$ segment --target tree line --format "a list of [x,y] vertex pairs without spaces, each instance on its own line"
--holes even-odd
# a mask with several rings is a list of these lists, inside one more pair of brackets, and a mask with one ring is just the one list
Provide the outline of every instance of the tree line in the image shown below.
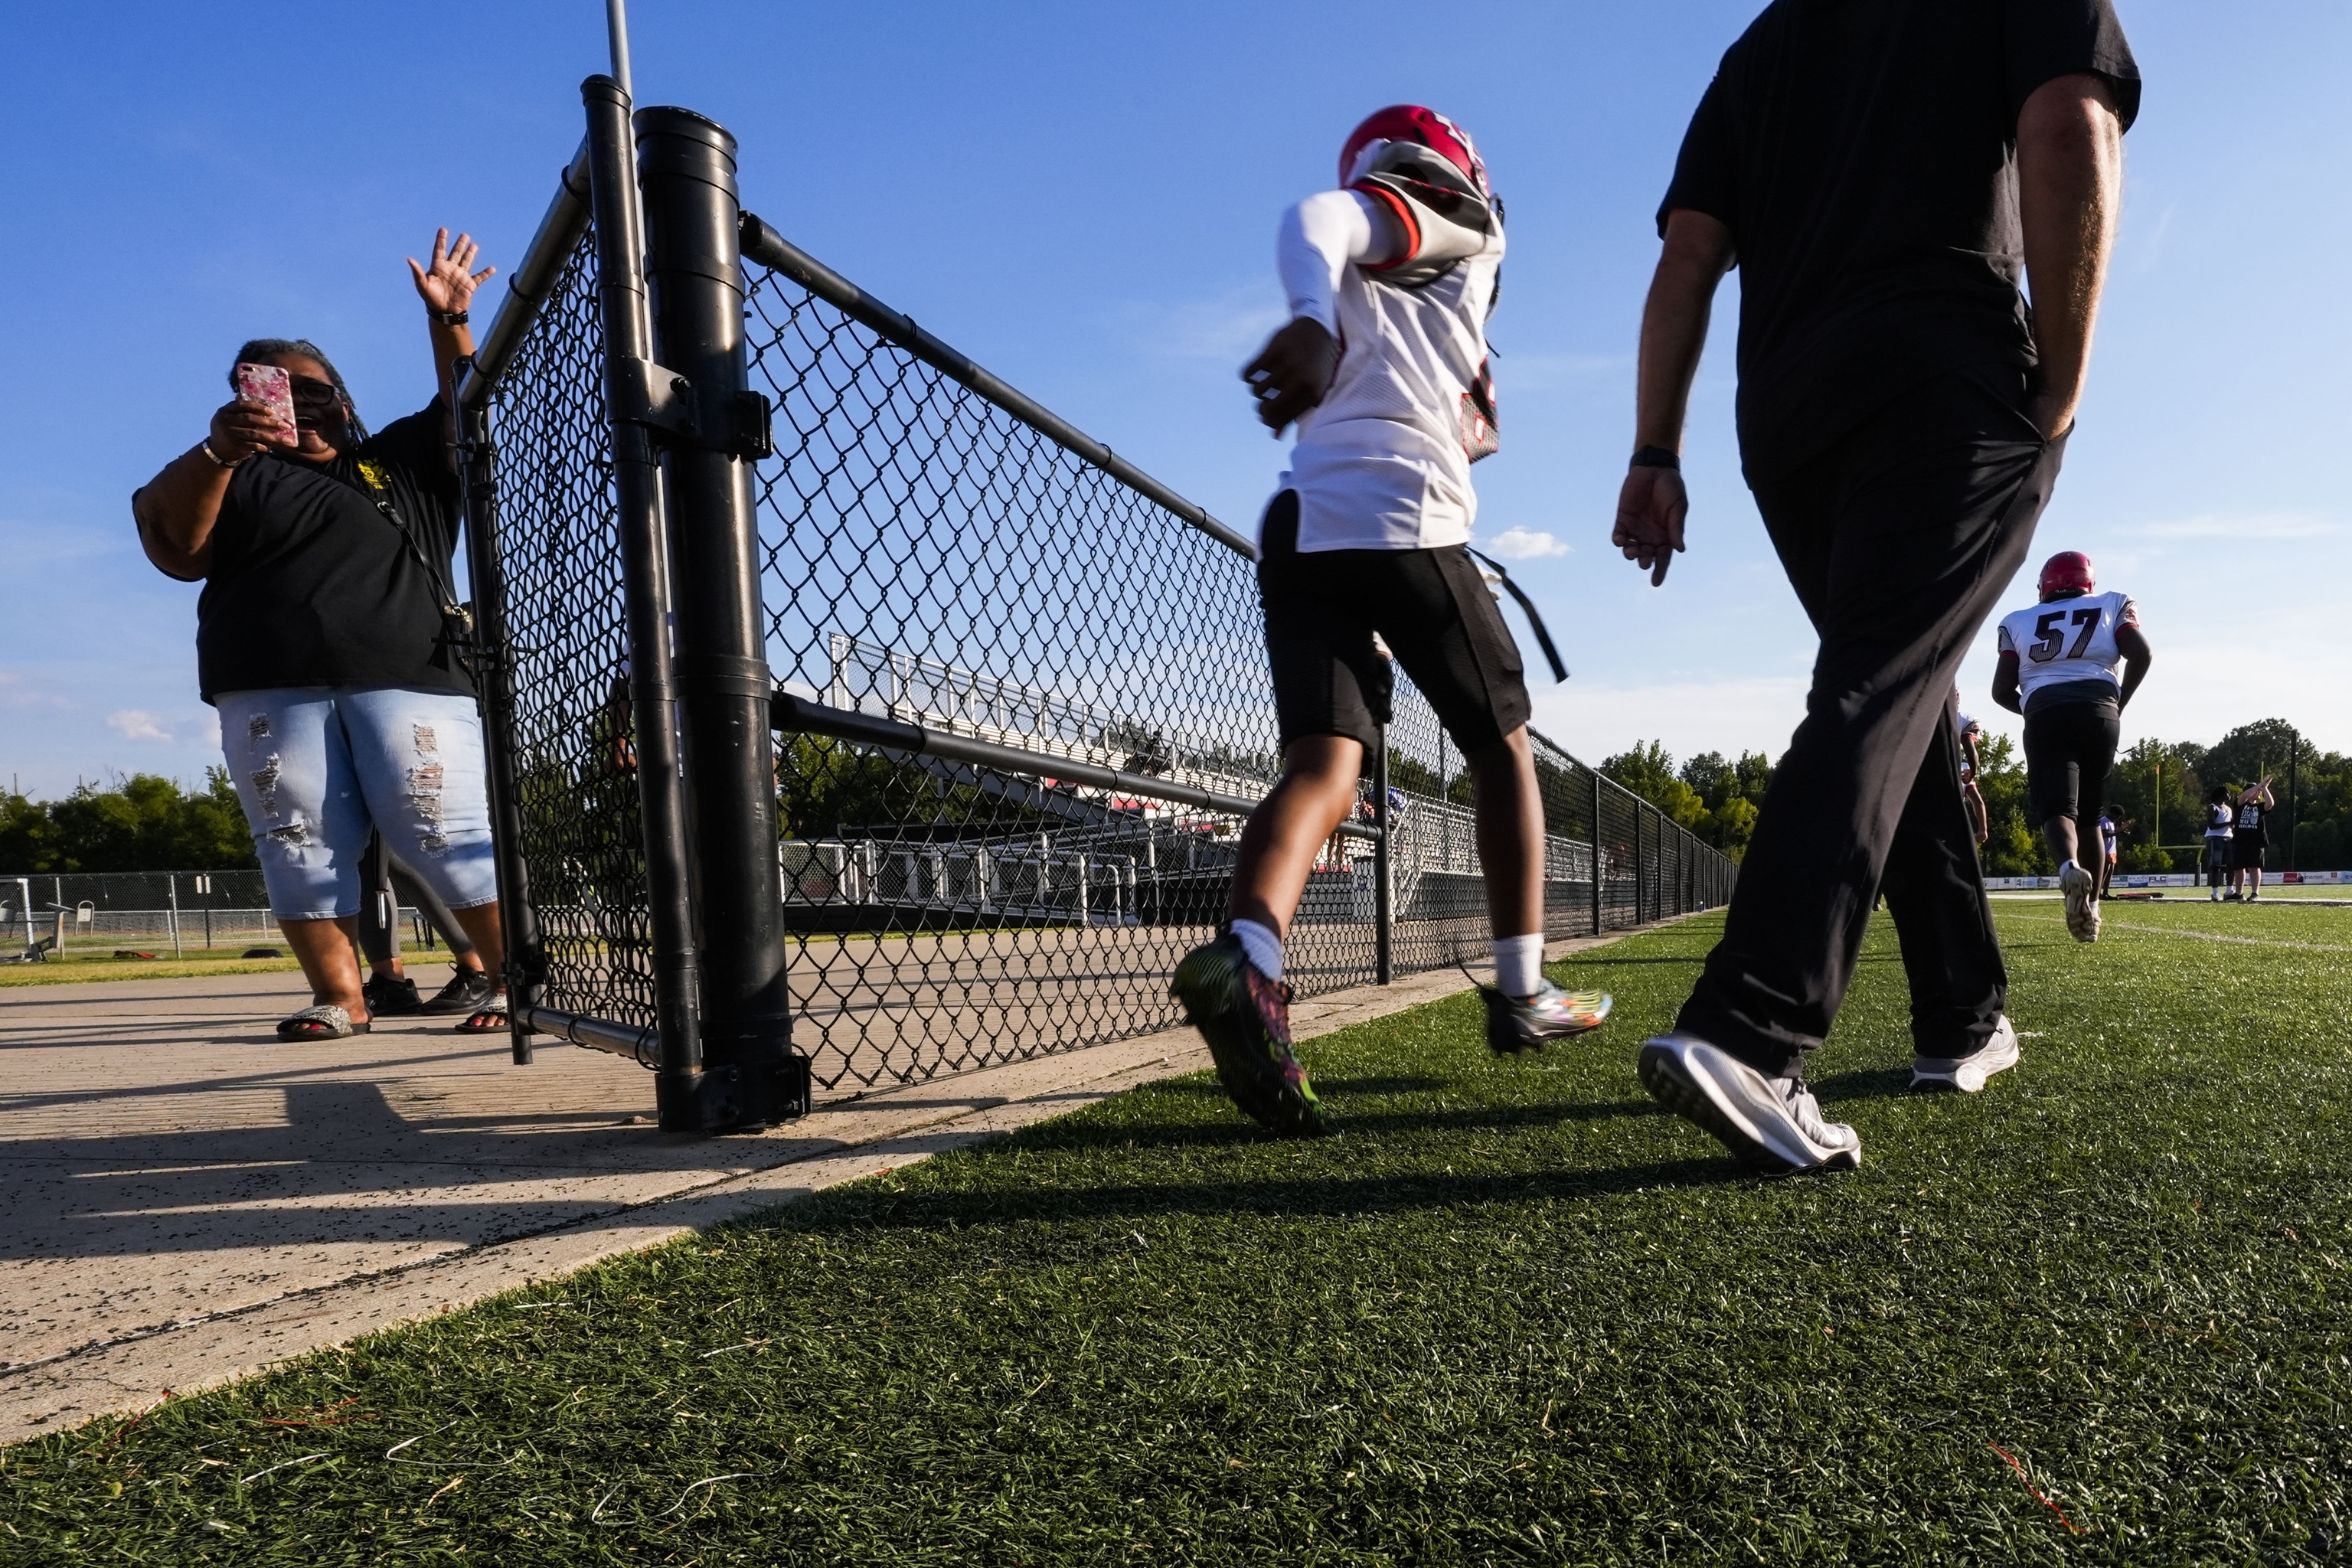
[[63,799],[41,802],[12,791],[0,794],[0,873],[51,873],[237,869],[257,866],[250,833],[226,769],[208,768],[204,788],[186,791],[175,779],[139,773],[104,784],[83,783]]
[[[2148,738],[2126,749],[2089,806],[2113,806],[2119,822],[2119,868],[2126,872],[2190,872],[2201,849],[2206,793],[2216,784],[2239,788],[2270,775],[2279,805],[2270,833],[2272,867],[2285,869],[2291,833],[2294,865],[2299,869],[2352,869],[2352,756],[2318,750],[2285,720],[2273,718],[2234,728],[2212,746]],[[1677,767],[1660,743],[1651,741],[1602,761],[1601,771],[1733,858],[1743,855],[1776,764],[1756,752],[1728,761],[1717,752],[1702,752]],[[2010,737],[1992,735],[1981,744],[1979,779],[1991,832],[1979,855],[1989,876],[2052,875],[2056,869],[2032,816],[2023,758]]]
[[[2114,805],[2121,821],[2120,866],[2125,872],[2190,871],[2201,845],[2205,793],[2215,783],[2239,787],[2270,775],[2280,804],[2272,832],[2273,865],[2285,869],[2290,831],[2298,869],[2352,869],[2352,756],[2319,751],[2281,718],[2233,728],[2214,746],[2144,738],[2123,752],[2094,804]],[[0,792],[0,872],[37,873],[249,868],[257,865],[251,838],[227,773],[215,766],[198,790],[147,773],[83,785],[52,802]],[[943,827],[975,818],[1027,815],[857,748],[793,736],[779,757],[779,805],[786,836],[817,837],[851,826],[929,817]],[[1776,765],[1762,752],[1701,752],[1677,765],[1660,742],[1647,742],[1602,761],[1600,771],[1735,860],[1745,853]],[[2008,737],[1994,735],[1981,746],[1979,782],[1991,831],[1980,856],[1988,875],[2048,875],[2055,870],[2031,817],[2022,758]],[[1391,754],[1392,781],[1418,785],[1410,760]],[[1466,775],[1452,791],[1467,798]]]

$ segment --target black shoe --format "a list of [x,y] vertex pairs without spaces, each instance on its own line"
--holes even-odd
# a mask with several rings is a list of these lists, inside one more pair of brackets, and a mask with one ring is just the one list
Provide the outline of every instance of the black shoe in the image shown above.
[[425,1010],[413,978],[373,975],[363,984],[363,997],[371,1017],[386,1017],[415,1015]]
[[1316,1095],[1292,1049],[1287,1016],[1290,988],[1267,977],[1250,963],[1239,940],[1229,934],[1194,950],[1179,963],[1171,989],[1209,1045],[1220,1080],[1239,1109],[1273,1132],[1289,1136],[1317,1136],[1328,1131]]
[[1540,1051],[1549,1041],[1570,1037],[1597,1028],[1606,1018],[1612,1004],[1610,994],[1599,992],[1567,993],[1547,981],[1536,994],[1523,1000],[1511,997],[1494,986],[1478,985],[1486,1009],[1486,1041],[1496,1055],[1518,1055]]
[[458,967],[441,991],[430,1001],[423,1004],[421,1011],[427,1015],[470,1015],[499,994],[496,984],[485,971]]

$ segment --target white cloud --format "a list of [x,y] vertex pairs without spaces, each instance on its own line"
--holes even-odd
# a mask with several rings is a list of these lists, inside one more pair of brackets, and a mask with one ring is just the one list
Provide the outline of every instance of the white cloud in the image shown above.
[[2174,540],[2228,539],[2252,541],[2273,541],[2326,537],[2340,531],[2337,524],[2315,513],[2274,511],[2241,514],[2205,514],[2184,520],[2144,525],[2138,531],[2149,538]]
[[127,710],[110,714],[107,723],[129,740],[159,742],[173,744],[173,737],[161,726],[154,714],[143,710]]
[[1571,552],[1571,547],[1557,539],[1549,531],[1533,531],[1516,525],[1500,533],[1482,547],[1489,553],[1508,560],[1520,561],[1564,555]]

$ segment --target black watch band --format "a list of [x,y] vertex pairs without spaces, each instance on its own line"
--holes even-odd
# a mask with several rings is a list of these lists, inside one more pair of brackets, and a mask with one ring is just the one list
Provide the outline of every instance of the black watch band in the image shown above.
[[1629,468],[1656,468],[1680,471],[1680,460],[1678,455],[1670,449],[1657,446],[1644,446],[1636,450],[1630,460]]
[[455,311],[441,311],[437,310],[430,312],[436,321],[444,326],[454,327],[468,324],[470,311],[463,310]]

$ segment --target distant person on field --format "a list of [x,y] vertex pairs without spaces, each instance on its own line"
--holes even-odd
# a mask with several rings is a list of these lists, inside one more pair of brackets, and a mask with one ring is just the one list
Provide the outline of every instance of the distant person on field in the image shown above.
[[2231,868],[2231,846],[2236,811],[2228,785],[2217,784],[2209,790],[2206,802],[2207,821],[2204,831],[2201,864],[2209,882],[2210,901],[2223,901],[2223,887]]
[[[201,695],[218,709],[224,752],[253,835],[272,907],[312,989],[313,1002],[278,1026],[281,1040],[328,1040],[367,1030],[370,1017],[352,942],[372,829],[454,910],[494,977],[503,963],[479,722],[451,574],[459,497],[448,402],[454,361],[473,352],[467,306],[492,268],[469,273],[475,244],[437,234],[429,266],[409,263],[426,321],[438,392],[423,409],[370,436],[332,363],[308,340],[255,340],[237,351],[237,363],[280,368],[291,376],[293,426],[264,403],[236,397],[213,413],[207,437],[174,459],[133,497],[133,511],[148,558],[169,576],[206,584],[198,603],[197,656]],[[458,1027],[478,1032],[508,1026],[496,989]]]
[[1980,746],[1983,731],[1979,721],[1963,712],[1956,717],[1960,744],[1959,773],[1963,800],[1969,817],[1975,844],[1980,848],[1988,842],[1990,835],[1989,814],[1979,783],[1981,767]]
[[2265,775],[2259,783],[2246,786],[2236,797],[2231,843],[2232,894],[2252,902],[2259,898],[2266,848],[2267,816],[2276,806],[2270,775]]
[[2112,880],[2117,866],[2119,833],[2122,822],[2120,807],[2110,803],[2104,806],[2096,824],[2101,849],[2098,867],[2099,880],[2096,895],[2101,900],[2111,897]]
[[1883,882],[1911,986],[1915,1087],[1973,1090],[2017,1060],[2017,1037],[2005,1014],[2007,979],[1960,793],[1949,694],[1965,650],[2028,550],[2075,418],[2120,195],[2120,140],[2138,107],[2139,77],[2109,0],[1920,0],[1869,5],[1774,0],[1728,50],[1694,114],[1657,218],[1664,246],[1643,315],[1633,448],[1612,539],[1659,584],[1684,540],[1688,500],[1679,468],[1686,408],[1719,279],[1741,268],[1738,419],[1744,471],[1771,541],[1820,638],[1804,718],[1773,778],[1717,944],[1672,1032],[1643,1046],[1639,1070],[1652,1095],[1765,1170],[1853,1168],[1861,1158],[1853,1129],[1825,1121],[1804,1079],[1806,1054],[1828,1034],[1853,978],[1874,897]]
[[1598,1026],[1610,1006],[1604,994],[1563,993],[1542,974],[1544,818],[1526,725],[1531,707],[1516,645],[1466,546],[1475,507],[1469,466],[1496,445],[1484,327],[1494,304],[1504,246],[1503,211],[1468,134],[1444,116],[1414,105],[1376,112],[1349,136],[1338,158],[1337,186],[1292,206],[1280,222],[1276,259],[1292,316],[1244,371],[1270,431],[1298,426],[1291,464],[1262,520],[1258,574],[1283,753],[1283,776],[1248,819],[1234,875],[1228,931],[1181,961],[1172,989],[1210,1045],[1223,1085],[1244,1112],[1279,1133],[1321,1131],[1322,1112],[1290,1044],[1283,942],[1319,849],[1353,808],[1366,760],[1390,714],[1391,649],[1465,755],[1475,783],[1476,830],[1495,941],[1496,985],[1483,989],[1489,1047],[1515,1054]]
[[2081,823],[2092,791],[2103,789],[2119,741],[2120,714],[2145,678],[2153,658],[2132,600],[2119,591],[2098,595],[2093,564],[2082,552],[2065,552],[2049,558],[2039,576],[2037,605],[2002,618],[1998,629],[1992,700],[2010,711],[2022,711],[2029,793],[2046,843],[2057,864],[2069,931],[2081,942],[2095,942],[2100,931],[2099,895],[2105,850]]

